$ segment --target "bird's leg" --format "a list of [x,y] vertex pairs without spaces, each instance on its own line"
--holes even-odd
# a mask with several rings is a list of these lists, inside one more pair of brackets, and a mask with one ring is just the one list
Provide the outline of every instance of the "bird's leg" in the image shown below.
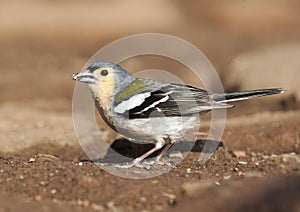
[[156,161],[160,161],[160,160],[165,153],[172,147],[174,143],[172,142],[170,138],[167,139],[168,142],[160,153],[156,158]]
[[172,147],[174,143],[170,143],[166,144],[166,145],[159,155],[156,157],[156,161],[160,161],[160,160],[165,153]]
[[154,148],[153,148],[139,157],[135,159],[134,158],[133,164],[136,164],[143,160],[155,152],[163,147],[165,143],[165,140],[162,138],[158,140],[157,141]]

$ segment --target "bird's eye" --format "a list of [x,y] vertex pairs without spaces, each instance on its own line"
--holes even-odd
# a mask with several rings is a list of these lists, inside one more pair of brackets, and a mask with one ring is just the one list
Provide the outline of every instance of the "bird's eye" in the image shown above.
[[106,70],[102,70],[101,73],[102,76],[104,76],[108,75],[108,71]]

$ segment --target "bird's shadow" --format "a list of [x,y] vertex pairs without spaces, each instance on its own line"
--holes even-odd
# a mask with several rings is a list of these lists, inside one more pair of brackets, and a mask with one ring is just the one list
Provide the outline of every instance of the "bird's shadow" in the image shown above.
[[[141,143],[132,142],[124,138],[120,138],[115,140],[111,145],[104,157],[92,161],[101,163],[105,162],[106,163],[124,163],[129,162],[145,153],[154,147],[154,144],[149,143],[145,143],[141,144]],[[168,154],[174,152],[186,153],[191,152],[196,152],[211,153],[215,152],[217,148],[225,146],[222,141],[211,140],[207,139],[200,139],[193,142],[191,141],[186,141],[175,143],[172,147],[167,153]],[[151,155],[150,157],[155,157],[162,151],[160,150]]]

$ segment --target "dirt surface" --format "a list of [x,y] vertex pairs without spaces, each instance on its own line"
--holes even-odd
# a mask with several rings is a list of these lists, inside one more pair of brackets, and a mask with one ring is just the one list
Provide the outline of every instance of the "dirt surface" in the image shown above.
[[[300,211],[300,132],[299,81],[299,62],[294,52],[299,52],[300,32],[300,6],[298,0],[275,1],[228,1],[224,4],[217,1],[168,1],[152,3],[137,1],[105,1],[92,0],[85,1],[4,1],[0,3],[0,144],[0,211],[186,211]],[[283,94],[234,103],[235,107],[228,110],[226,127],[221,141],[209,141],[220,145],[207,162],[199,163],[205,141],[202,135],[183,162],[171,168],[169,172],[152,178],[137,180],[122,178],[109,173],[91,161],[80,146],[74,130],[72,116],[72,96],[75,83],[71,79],[72,73],[80,71],[92,54],[109,42],[127,35],[145,32],[167,33],[185,39],[203,51],[215,67],[225,85],[224,90],[255,89],[262,87],[277,87],[290,88]],[[199,82],[188,69],[178,62],[155,56],[144,56],[126,60],[121,64],[132,73],[146,69],[159,69],[168,71],[190,85],[200,86]],[[100,122],[100,134],[114,150],[127,156],[136,157],[150,146],[135,145],[115,135]],[[182,150],[165,155],[162,161],[168,164],[174,157],[188,152]],[[201,123],[201,132],[209,132],[209,113]],[[164,165],[156,164],[149,168],[164,169]],[[147,166],[135,170],[149,171]],[[191,145],[186,140],[182,145]],[[110,157],[110,151],[105,156]]]
[[[289,112],[280,112],[256,114],[241,117],[229,118],[222,144],[207,162],[201,165],[198,161],[200,155],[202,142],[197,142],[192,151],[182,163],[174,167],[167,173],[157,177],[143,180],[135,180],[125,179],[109,174],[89,160],[75,139],[70,140],[66,145],[59,145],[54,142],[47,141],[13,153],[0,153],[0,185],[1,209],[17,211],[24,207],[30,210],[37,207],[44,211],[56,209],[69,211],[74,210],[124,211],[131,210],[141,211],[192,210],[196,211],[200,208],[207,210],[238,210],[270,209],[275,208],[296,211],[300,209],[299,201],[300,193],[300,172],[299,141],[300,123],[299,110]],[[123,149],[124,153],[135,151],[124,144]],[[171,160],[167,155],[165,161]],[[241,120],[245,123],[240,126]]]

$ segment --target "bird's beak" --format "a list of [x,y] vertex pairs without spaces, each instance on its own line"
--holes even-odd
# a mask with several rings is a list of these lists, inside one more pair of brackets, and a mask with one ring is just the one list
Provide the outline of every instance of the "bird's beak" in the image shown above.
[[73,80],[80,81],[78,82],[91,83],[96,81],[96,80],[92,73],[89,72],[89,70],[86,70],[82,71],[78,73],[74,73],[73,76]]

